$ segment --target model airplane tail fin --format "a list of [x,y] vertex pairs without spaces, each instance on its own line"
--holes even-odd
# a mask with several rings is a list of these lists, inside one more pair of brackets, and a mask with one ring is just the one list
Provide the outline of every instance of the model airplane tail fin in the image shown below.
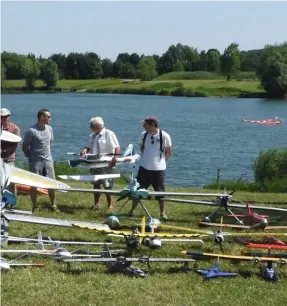
[[43,239],[41,231],[38,233],[38,244],[37,242],[38,245],[41,250],[45,250],[43,242]]
[[54,250],[55,249],[56,250],[61,247],[61,243],[58,241],[54,241],[48,236],[49,241],[51,241],[51,244]]
[[129,144],[125,151],[124,156],[134,155],[134,151],[133,144]]
[[252,211],[251,211],[249,202],[247,200],[246,205],[246,209],[248,214],[252,214]]

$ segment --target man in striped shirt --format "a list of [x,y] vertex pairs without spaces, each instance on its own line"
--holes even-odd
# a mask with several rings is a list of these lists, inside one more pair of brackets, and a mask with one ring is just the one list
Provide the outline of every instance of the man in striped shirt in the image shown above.
[[[13,143],[5,141],[1,141],[1,157],[5,163],[12,164],[10,165],[15,165],[16,157],[16,152],[18,143]],[[14,134],[18,136],[20,136],[20,128],[15,124],[10,121],[11,112],[6,108],[1,108],[0,112],[1,114],[1,129],[9,132]],[[9,187],[9,189],[16,197],[17,193],[16,185],[11,183]]]

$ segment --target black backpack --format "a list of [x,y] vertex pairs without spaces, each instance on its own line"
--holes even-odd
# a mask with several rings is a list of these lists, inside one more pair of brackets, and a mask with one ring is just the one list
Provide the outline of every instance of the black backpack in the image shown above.
[[[164,152],[163,146],[163,142],[162,131],[161,129],[159,133],[160,139],[160,158],[162,157],[162,153]],[[144,151],[145,146],[145,142],[148,132],[145,132],[143,139],[142,150]]]

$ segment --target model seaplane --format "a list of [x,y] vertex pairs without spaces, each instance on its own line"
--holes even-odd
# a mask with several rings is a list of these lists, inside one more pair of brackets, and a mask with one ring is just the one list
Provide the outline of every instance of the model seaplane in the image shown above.
[[[95,154],[89,154],[89,153],[82,155],[73,152],[69,152],[66,154],[74,156],[77,158],[68,161],[68,162],[71,167],[77,167],[81,169],[86,170],[97,168],[104,168],[109,167],[110,163],[114,157],[116,155],[112,154],[107,154],[103,155]],[[117,158],[117,163],[118,165],[125,164],[133,164],[140,158],[140,154],[134,154],[133,144],[129,144],[125,151],[123,155],[118,153]]]

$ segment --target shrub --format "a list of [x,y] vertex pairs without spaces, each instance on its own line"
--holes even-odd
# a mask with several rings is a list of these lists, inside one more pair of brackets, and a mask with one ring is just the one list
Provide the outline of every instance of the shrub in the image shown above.
[[252,168],[254,171],[255,181],[262,183],[262,182],[280,179],[287,177],[287,149],[272,149],[265,152],[262,152],[254,162]]

